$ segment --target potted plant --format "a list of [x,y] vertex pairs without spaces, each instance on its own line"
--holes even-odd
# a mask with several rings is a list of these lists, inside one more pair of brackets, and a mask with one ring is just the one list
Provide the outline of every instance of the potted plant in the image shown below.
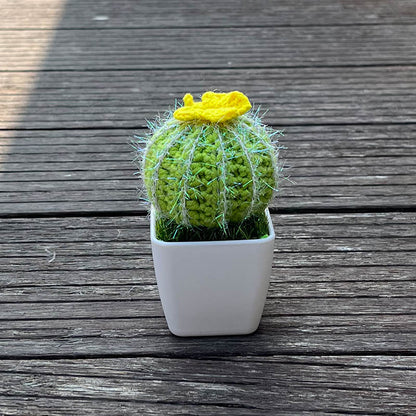
[[200,102],[195,102],[190,94],[185,94],[183,107],[178,108],[156,123],[149,123],[151,133],[143,138],[138,138],[141,160],[141,172],[147,199],[151,205],[151,242],[156,278],[164,312],[170,331],[179,336],[233,335],[253,333],[259,325],[267,293],[271,271],[275,233],[267,207],[277,187],[278,169],[278,145],[270,139],[277,133],[261,123],[258,113],[253,112],[248,98],[239,91],[227,93],[204,92]]

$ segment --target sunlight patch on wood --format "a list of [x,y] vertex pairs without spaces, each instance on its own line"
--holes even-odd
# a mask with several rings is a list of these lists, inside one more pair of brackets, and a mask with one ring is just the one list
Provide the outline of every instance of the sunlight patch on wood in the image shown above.
[[[0,64],[0,111],[2,122],[2,129],[12,130],[18,128],[20,120],[25,117],[25,109],[30,101],[31,94],[36,86],[37,76],[37,71],[41,69],[55,35],[54,29],[59,25],[66,0],[55,1],[53,8],[47,8],[48,12],[42,16],[42,31],[36,30],[22,31],[5,30],[0,33],[0,50],[7,51],[5,59]],[[20,17],[24,20],[29,18],[34,13],[39,4],[17,1],[11,2],[6,1],[1,13],[4,19],[12,11],[14,18]],[[10,131],[0,132],[0,172],[2,168],[2,163],[7,159],[8,149],[13,139]],[[24,66],[15,66],[13,58],[20,55],[24,54]],[[23,71],[28,68],[35,69],[28,72]],[[13,7],[6,7],[9,2]]]

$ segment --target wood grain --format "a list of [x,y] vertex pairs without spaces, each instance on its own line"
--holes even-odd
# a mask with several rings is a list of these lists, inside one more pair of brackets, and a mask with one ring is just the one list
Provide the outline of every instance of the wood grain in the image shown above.
[[[416,76],[412,66],[401,66],[371,67],[309,68],[209,69],[203,70],[195,69],[160,71],[105,71],[87,71],[31,72],[0,72],[0,82],[4,85],[0,107],[0,128],[8,128],[13,112],[13,120],[18,119],[18,129],[107,128],[128,128],[132,130],[146,126],[146,119],[152,120],[159,113],[173,107],[176,99],[180,100],[187,91],[198,97],[205,90],[223,90],[236,89],[244,91],[249,97],[255,107],[260,107],[268,110],[264,116],[264,123],[285,128],[302,125],[373,124],[416,123],[414,113]],[[28,98],[27,82],[30,77],[33,85]],[[16,106],[21,103],[23,96],[27,105],[16,110]]]
[[[50,398],[55,410],[56,403],[69,401],[78,409],[86,405],[90,412],[105,408],[99,401],[104,401],[107,413],[110,409],[132,409],[133,403],[142,414],[154,414],[156,406],[170,414],[214,414],[256,414],[269,414],[286,415],[297,410],[301,416],[304,412],[334,414],[352,414],[356,411],[383,414],[400,411],[400,414],[410,414],[416,409],[414,399],[415,374],[412,368],[415,359],[403,357],[387,357],[383,359],[367,356],[357,358],[353,356],[330,358],[317,356],[305,357],[285,356],[263,358],[237,357],[218,361],[204,357],[193,359],[138,358],[87,360],[82,362],[70,360],[54,361],[38,360],[25,362],[17,361],[7,361],[0,365],[2,383],[0,400],[5,396],[9,399],[7,403],[25,396],[27,405],[37,411],[44,409],[46,399]],[[195,406],[201,407],[202,411],[196,410]],[[319,396],[319,406],[315,401]]]
[[[116,8],[111,1],[103,0],[97,1],[73,0],[65,2],[61,0],[37,0],[34,8],[32,0],[2,0],[0,29],[39,29],[48,27],[48,21],[55,16],[60,16],[59,29],[118,28],[129,29],[137,27],[150,27],[157,28],[180,27],[263,26],[321,25],[382,24],[388,23],[407,24],[415,22],[414,3],[410,0],[365,1],[358,3],[353,0],[322,0],[318,2],[311,2],[307,0],[282,0],[275,2],[264,0],[249,2],[229,1],[225,3],[219,0],[196,3],[190,0],[164,2],[162,6],[157,2],[151,1],[134,2],[127,0],[119,0]],[[62,14],[63,2],[66,8]]]
[[[365,26],[322,27],[318,26],[300,27],[279,27],[197,28],[131,29],[127,31],[122,29],[90,30],[57,30],[49,48],[49,53],[44,57],[42,70],[95,70],[158,69],[166,71],[171,69],[234,68],[258,68],[271,67],[280,68],[295,67],[393,65],[416,64],[416,47],[413,41],[416,31],[414,25],[373,25]],[[50,35],[49,31],[37,30],[3,30],[0,45],[0,70],[38,70],[27,61],[34,47]]]

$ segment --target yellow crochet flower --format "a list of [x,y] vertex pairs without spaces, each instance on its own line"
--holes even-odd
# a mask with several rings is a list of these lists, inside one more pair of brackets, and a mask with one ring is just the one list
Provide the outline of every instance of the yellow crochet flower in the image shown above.
[[196,121],[216,123],[230,120],[244,114],[251,109],[251,104],[247,97],[242,93],[238,91],[235,91],[227,93],[217,93],[210,91],[203,94],[200,102],[194,102],[192,95],[188,93],[183,97],[184,106],[176,110],[173,115],[177,120],[184,121]]

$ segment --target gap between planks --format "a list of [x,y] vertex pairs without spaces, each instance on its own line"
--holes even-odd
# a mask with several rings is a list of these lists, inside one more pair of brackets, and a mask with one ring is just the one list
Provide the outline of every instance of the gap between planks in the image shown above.
[[[289,208],[270,208],[270,214],[276,214],[294,215],[303,214],[341,214],[345,213],[358,214],[392,213],[409,212],[411,213],[416,212],[416,204],[412,205],[392,205],[384,207],[371,206],[367,207],[331,207],[303,208],[299,207]],[[83,218],[104,217],[134,217],[138,216],[145,217],[149,215],[149,211],[142,209],[132,209],[123,211],[114,210],[102,211],[86,211],[82,210],[78,211],[69,211],[61,210],[58,212],[38,212],[8,213],[4,212],[0,213],[0,219],[5,219],[60,218],[70,218],[79,217]]]

